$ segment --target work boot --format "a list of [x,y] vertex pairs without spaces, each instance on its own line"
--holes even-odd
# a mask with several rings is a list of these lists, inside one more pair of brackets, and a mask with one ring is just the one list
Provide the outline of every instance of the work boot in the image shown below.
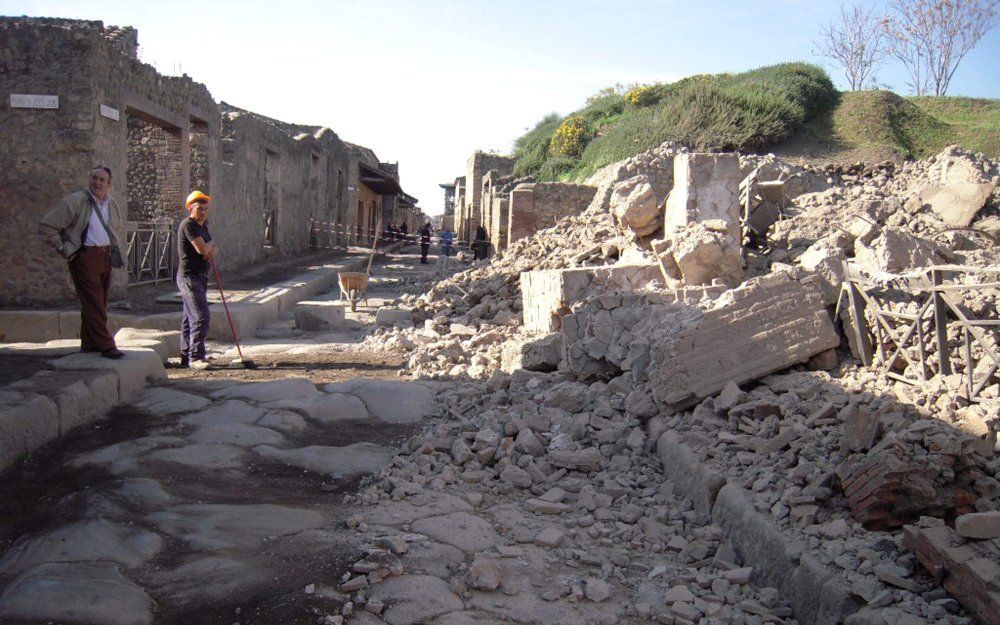
[[101,351],[102,357],[113,359],[119,359],[123,358],[125,353],[114,347]]

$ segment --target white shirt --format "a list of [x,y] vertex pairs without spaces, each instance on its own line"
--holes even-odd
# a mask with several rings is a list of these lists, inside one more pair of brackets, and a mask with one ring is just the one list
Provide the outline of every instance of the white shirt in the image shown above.
[[[83,241],[83,246],[106,246],[110,245],[110,238],[108,233],[102,224],[95,210],[91,210],[85,241]],[[88,191],[109,228],[111,227],[110,218],[110,196],[106,195],[103,203],[95,197]]]

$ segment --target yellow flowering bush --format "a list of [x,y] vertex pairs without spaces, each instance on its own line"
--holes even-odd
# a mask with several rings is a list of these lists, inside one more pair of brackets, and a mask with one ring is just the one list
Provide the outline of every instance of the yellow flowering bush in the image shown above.
[[627,102],[634,106],[641,107],[650,105],[655,103],[657,99],[652,85],[638,85],[629,89],[624,96]]
[[562,156],[579,157],[582,153],[588,139],[588,130],[585,118],[579,115],[571,115],[564,120],[551,139],[548,152],[553,156]]

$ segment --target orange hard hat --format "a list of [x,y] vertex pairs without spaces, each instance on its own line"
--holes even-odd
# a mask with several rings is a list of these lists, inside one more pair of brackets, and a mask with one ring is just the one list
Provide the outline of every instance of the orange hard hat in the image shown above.
[[188,195],[186,199],[186,208],[190,209],[191,205],[196,202],[207,203],[211,201],[211,196],[208,195],[198,190],[194,190]]

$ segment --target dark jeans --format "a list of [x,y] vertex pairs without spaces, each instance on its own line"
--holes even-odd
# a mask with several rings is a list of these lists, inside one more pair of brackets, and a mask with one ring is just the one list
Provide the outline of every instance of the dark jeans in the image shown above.
[[427,257],[430,245],[429,243],[421,243],[421,263],[427,264]]
[[450,257],[451,255],[452,250],[452,246],[450,245],[441,245],[442,253],[445,257]]
[[181,335],[180,356],[182,361],[204,360],[205,356],[205,341],[209,332],[210,318],[210,311],[207,299],[208,275],[188,276],[180,275],[177,279],[177,285],[183,300],[183,314],[181,324]]
[[115,342],[107,327],[108,316],[107,309],[112,273],[110,263],[109,247],[82,247],[78,254],[69,263],[69,269],[81,307],[81,327],[80,331],[81,347],[84,351],[104,351],[115,348]]

